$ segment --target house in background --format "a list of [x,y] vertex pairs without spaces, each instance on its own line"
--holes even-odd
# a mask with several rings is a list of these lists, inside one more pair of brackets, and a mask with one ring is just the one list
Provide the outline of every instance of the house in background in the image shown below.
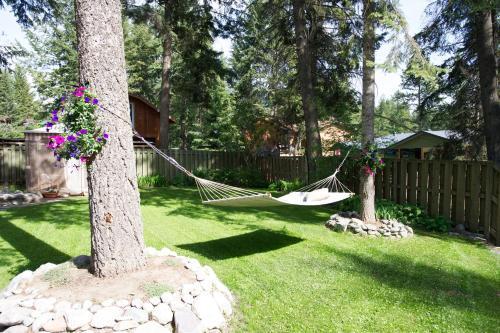
[[[133,94],[129,94],[129,102],[131,122],[133,123],[135,130],[147,140],[156,144],[159,144],[160,130],[160,114],[158,109],[152,104],[144,98],[138,95]],[[169,116],[169,125],[176,122]]]
[[421,131],[414,133],[399,133],[377,138],[375,140],[376,146],[383,152],[384,157],[395,158],[433,159],[438,159],[443,157],[445,146],[446,143],[450,142],[454,133],[448,130],[434,131]]

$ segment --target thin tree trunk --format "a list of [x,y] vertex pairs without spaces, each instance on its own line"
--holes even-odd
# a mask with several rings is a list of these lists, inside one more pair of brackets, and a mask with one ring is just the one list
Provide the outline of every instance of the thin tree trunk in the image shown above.
[[477,19],[476,23],[478,35],[477,38],[477,46],[480,82],[480,95],[485,127],[485,136],[488,160],[494,161],[496,164],[500,164],[500,106],[497,89],[497,61],[495,53],[496,47],[495,43],[494,26],[492,12],[487,9],[477,14]]
[[160,100],[160,147],[166,149],[167,149],[169,145],[169,126],[170,104],[170,71],[172,56],[172,38],[170,28],[167,28],[164,38],[163,49],[163,55],[162,78]]
[[145,263],[143,235],[143,228],[140,211],[140,202],[137,184],[134,153],[132,139],[132,130],[129,124],[118,118],[129,119],[128,91],[125,67],[121,7],[121,0],[75,0],[80,82],[87,82],[98,97],[101,104],[117,115],[113,115],[109,112],[99,112],[99,125],[112,136],[100,154],[96,158],[88,170],[90,220],[91,228],[91,270],[97,277],[107,277],[141,268]]
[[317,111],[315,106],[314,99],[313,81],[312,72],[312,64],[309,43],[306,32],[305,5],[305,0],[293,0],[293,9],[296,45],[298,61],[298,73],[302,103],[305,121],[306,139],[306,156],[308,168],[308,175],[310,180],[315,177],[316,169],[315,159],[322,155],[321,141],[319,128]]
[[[374,121],[375,99],[375,30],[373,17],[374,7],[372,0],[363,0],[363,19],[364,23],[363,36],[363,76],[362,109],[362,147],[369,150],[374,141]],[[360,179],[361,215],[361,219],[366,222],[375,222],[375,195],[374,178],[373,174],[368,174],[362,168]]]

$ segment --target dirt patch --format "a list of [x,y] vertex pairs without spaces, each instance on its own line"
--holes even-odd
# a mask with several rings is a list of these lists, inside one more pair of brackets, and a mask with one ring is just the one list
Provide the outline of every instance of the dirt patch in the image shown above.
[[147,264],[142,270],[125,274],[112,278],[96,278],[85,268],[77,268],[70,262],[60,265],[40,276],[35,277],[28,286],[39,290],[39,294],[45,297],[53,297],[73,302],[81,302],[88,300],[98,303],[108,299],[130,299],[136,297],[144,299],[154,296],[158,296],[165,292],[174,292],[183,284],[196,282],[196,278],[193,272],[185,268],[178,259],[166,257],[152,257],[147,259]]

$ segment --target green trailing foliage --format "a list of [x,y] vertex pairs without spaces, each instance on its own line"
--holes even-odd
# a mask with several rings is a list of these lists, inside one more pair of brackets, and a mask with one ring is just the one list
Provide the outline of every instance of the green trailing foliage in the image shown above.
[[[437,217],[431,217],[421,208],[417,206],[408,204],[398,204],[388,200],[383,199],[376,202],[376,213],[377,219],[395,219],[409,226],[428,231],[441,232],[447,232],[451,226],[450,221],[441,216]],[[352,198],[345,200],[335,207],[340,211],[359,211],[360,207],[360,200],[358,196],[351,197]]]

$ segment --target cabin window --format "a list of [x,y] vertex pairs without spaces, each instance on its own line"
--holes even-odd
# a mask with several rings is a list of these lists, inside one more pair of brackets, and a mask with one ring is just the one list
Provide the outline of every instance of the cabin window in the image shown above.
[[135,128],[135,107],[134,103],[129,103],[130,114],[130,118],[131,122],[133,128]]

